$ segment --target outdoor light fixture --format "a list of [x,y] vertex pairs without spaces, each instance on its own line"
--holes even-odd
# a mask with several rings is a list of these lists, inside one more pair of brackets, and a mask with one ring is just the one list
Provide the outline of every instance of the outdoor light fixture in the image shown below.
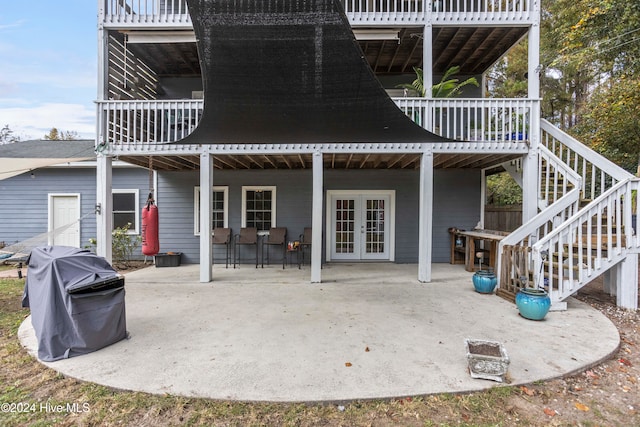
[[362,41],[387,40],[393,40],[400,41],[399,34],[399,30],[395,29],[353,29],[353,32],[357,40]]

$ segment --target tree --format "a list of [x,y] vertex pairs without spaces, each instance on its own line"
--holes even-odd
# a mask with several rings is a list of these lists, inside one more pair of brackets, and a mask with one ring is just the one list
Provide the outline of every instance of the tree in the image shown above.
[[487,190],[486,203],[496,205],[516,205],[522,203],[522,190],[520,187],[507,172],[502,172],[487,177]]
[[617,79],[610,79],[607,84],[599,86],[589,101],[582,122],[572,131],[579,139],[590,142],[592,148],[599,152],[629,171],[640,172],[640,77],[621,76]]
[[[477,80],[474,76],[462,82],[458,79],[452,77],[459,72],[460,68],[459,66],[453,66],[446,71],[439,83],[432,86],[432,97],[437,98],[454,97],[460,95],[465,86],[471,85],[480,86]],[[420,96],[424,97],[426,94],[426,90],[424,86],[423,71],[421,68],[413,67],[417,78],[410,84],[403,84],[396,86],[417,92]]]
[[75,131],[59,131],[57,128],[53,127],[44,137],[45,140],[75,140],[79,139],[79,134]]
[[19,141],[20,139],[19,137],[14,135],[14,133],[9,127],[9,125],[5,125],[1,130],[0,128],[0,145],[3,144],[7,144]]

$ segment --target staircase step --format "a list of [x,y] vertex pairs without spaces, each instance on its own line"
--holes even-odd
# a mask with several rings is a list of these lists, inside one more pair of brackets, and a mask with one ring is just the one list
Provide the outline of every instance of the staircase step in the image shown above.
[[[569,266],[559,262],[555,261],[545,261],[543,264],[545,268],[544,269],[545,275],[548,274],[548,268],[551,264],[552,272],[557,270],[561,267],[565,270],[569,268]],[[576,263],[574,263],[571,267],[571,269],[577,272],[580,270],[580,265]],[[583,268],[585,267],[584,265]]]
[[[585,265],[590,258],[591,260],[591,265],[594,265],[597,258],[597,255],[592,254],[590,255],[586,253],[587,251],[583,249],[582,257],[582,261]],[[573,247],[574,251],[572,253],[572,258],[576,263],[580,255],[577,248]],[[560,254],[556,252],[556,253],[552,254],[551,258],[551,262],[559,262]],[[569,252],[568,250],[562,253],[562,261],[566,261],[569,257]],[[544,262],[549,262],[548,260]]]
[[[563,253],[567,253],[571,252],[575,254],[579,252],[580,248],[577,243],[573,243],[569,245],[566,242],[563,246]],[[592,243],[591,250],[592,254],[587,253],[590,251],[587,248],[587,242],[583,238],[582,247],[582,252],[584,256],[595,256],[593,253],[597,251],[597,247]],[[601,247],[601,253],[606,253],[607,249],[606,245]]]
[[626,236],[622,235],[623,236],[618,237],[618,235],[611,235],[609,240],[609,236],[603,234],[599,240],[597,235],[592,235],[590,240],[588,236],[582,236],[582,242],[585,246],[590,241],[593,249],[599,242],[603,247],[607,247],[610,240],[611,242],[612,246],[617,246],[618,240],[619,238],[621,246],[626,246]]

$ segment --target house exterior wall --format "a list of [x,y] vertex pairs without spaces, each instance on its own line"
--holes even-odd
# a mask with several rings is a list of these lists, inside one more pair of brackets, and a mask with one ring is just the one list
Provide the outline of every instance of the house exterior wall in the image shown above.
[[[296,240],[306,227],[311,226],[312,170],[214,170],[214,186],[228,186],[229,225],[234,234],[239,232],[241,225],[242,186],[275,186],[277,201],[276,211],[277,226],[287,227],[289,240]],[[417,263],[418,244],[419,180],[419,170],[324,170],[324,191],[331,190],[396,190],[396,210],[395,261],[399,263]],[[448,227],[472,229],[480,219],[480,171],[472,169],[460,170],[435,170],[434,175],[434,219],[433,262],[448,262],[450,249]],[[199,237],[194,234],[194,187],[200,186],[198,172],[159,172],[158,183],[159,232],[161,252],[183,252],[182,263],[199,263]],[[224,262],[224,247],[216,246],[214,250],[214,263]],[[251,258],[248,251],[243,249],[243,260]]]
[[[10,244],[32,238],[48,231],[48,194],[79,194],[81,215],[94,212],[96,200],[96,172],[94,167],[80,168],[73,168],[49,168],[35,170],[33,179],[29,172],[0,181],[0,241]],[[113,179],[113,189],[139,189],[139,204],[138,211],[140,212],[148,194],[148,173],[145,169],[131,168],[114,168]],[[88,239],[96,237],[96,223],[94,215],[89,215],[81,221],[80,234],[81,247],[88,245]]]

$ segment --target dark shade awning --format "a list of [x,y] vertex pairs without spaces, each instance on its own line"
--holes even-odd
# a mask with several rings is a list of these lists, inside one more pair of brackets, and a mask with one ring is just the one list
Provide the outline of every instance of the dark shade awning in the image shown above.
[[185,144],[253,143],[397,143],[448,141],[423,129],[406,116],[392,101],[371,70],[354,36],[340,2],[336,0],[282,0],[270,1],[248,0],[189,0],[188,4],[196,36],[203,75],[204,111],[198,126],[190,136],[176,143]]

